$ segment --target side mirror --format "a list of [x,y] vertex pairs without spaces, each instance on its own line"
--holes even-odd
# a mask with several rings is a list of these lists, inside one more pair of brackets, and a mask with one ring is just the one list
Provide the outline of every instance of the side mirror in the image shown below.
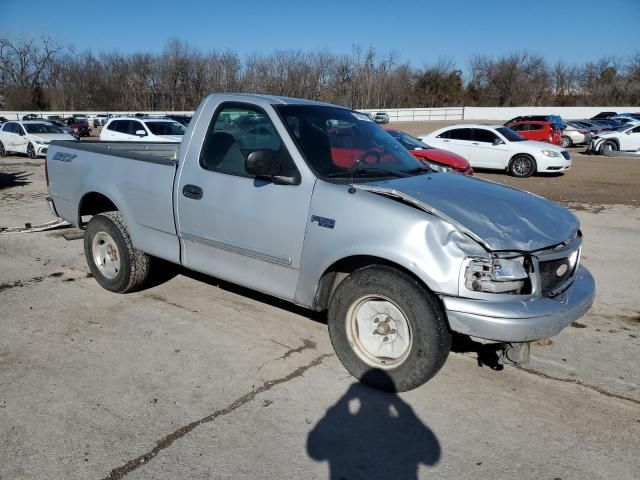
[[268,149],[261,149],[250,152],[245,161],[245,171],[250,175],[270,179],[274,184],[289,185],[296,185],[300,183],[299,176],[282,176],[282,169],[275,152]]
[[258,177],[271,177],[280,174],[281,170],[275,154],[272,150],[266,149],[261,149],[250,152],[245,161],[245,169],[248,174]]
[[493,146],[496,146],[501,145],[506,143],[502,140],[498,138],[496,138],[492,143]]
[[140,136],[146,136],[147,134],[145,130],[139,129],[141,130],[136,130],[135,135]]

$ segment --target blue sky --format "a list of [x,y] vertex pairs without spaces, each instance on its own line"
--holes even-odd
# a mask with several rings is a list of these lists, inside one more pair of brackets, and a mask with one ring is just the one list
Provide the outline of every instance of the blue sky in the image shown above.
[[353,44],[372,46],[381,52],[395,51],[415,66],[423,66],[444,57],[452,58],[462,69],[473,54],[494,56],[518,50],[525,50],[542,55],[550,61],[564,59],[570,63],[581,63],[608,55],[624,57],[640,50],[640,0],[538,0],[534,2],[494,0],[355,0],[289,1],[269,0],[255,1],[155,0],[151,2],[143,0],[85,2],[64,0],[0,0],[2,15],[0,19],[0,35],[20,36],[47,35],[66,45],[73,45],[77,51],[90,49],[95,53],[117,50],[123,53],[161,51],[169,38],[176,37],[202,50],[231,49],[242,55],[250,53],[266,53],[279,49],[315,50],[325,48],[336,53],[349,53]]

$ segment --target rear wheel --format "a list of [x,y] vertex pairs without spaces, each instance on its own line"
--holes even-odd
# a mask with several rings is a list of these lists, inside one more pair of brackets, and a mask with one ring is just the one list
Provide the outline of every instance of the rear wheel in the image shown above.
[[353,376],[372,387],[387,391],[404,391],[413,389],[425,383],[437,373],[446,361],[451,345],[451,337],[441,308],[435,297],[415,279],[403,272],[387,266],[371,266],[355,271],[339,284],[330,301],[328,320],[329,333],[334,350],[344,366]]
[[509,172],[512,176],[524,178],[533,175],[536,171],[536,163],[534,159],[529,155],[523,154],[518,154],[511,159],[509,166]]
[[573,146],[573,142],[571,138],[567,136],[562,136],[561,141],[561,146],[564,148],[568,148]]
[[150,259],[148,255],[134,248],[122,215],[118,212],[111,211],[99,214],[92,217],[88,224],[84,238],[84,244],[85,256],[91,272],[101,286],[110,291],[118,293],[125,293],[139,289],[145,282],[149,274]]

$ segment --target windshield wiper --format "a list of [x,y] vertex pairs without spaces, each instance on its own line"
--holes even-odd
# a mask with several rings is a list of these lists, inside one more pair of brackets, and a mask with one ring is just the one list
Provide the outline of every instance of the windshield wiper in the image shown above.
[[388,175],[402,177],[407,177],[412,176],[411,173],[394,170],[385,168],[375,167],[370,167],[358,166],[357,168],[353,168],[345,171],[339,172],[333,172],[326,175],[324,177],[331,178],[352,176],[356,176],[360,174],[371,175],[371,174]]

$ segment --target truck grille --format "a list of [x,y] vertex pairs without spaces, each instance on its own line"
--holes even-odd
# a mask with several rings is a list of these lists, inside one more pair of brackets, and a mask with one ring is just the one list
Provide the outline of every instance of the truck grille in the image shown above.
[[572,276],[577,266],[577,262],[572,268],[571,264],[570,257],[566,257],[560,259],[543,262],[540,262],[539,266],[540,274],[540,283],[543,296],[552,296],[561,292],[554,292],[559,287],[568,279]]
[[568,151],[564,150],[561,152],[563,156],[566,160],[570,160],[571,158],[570,153]]

